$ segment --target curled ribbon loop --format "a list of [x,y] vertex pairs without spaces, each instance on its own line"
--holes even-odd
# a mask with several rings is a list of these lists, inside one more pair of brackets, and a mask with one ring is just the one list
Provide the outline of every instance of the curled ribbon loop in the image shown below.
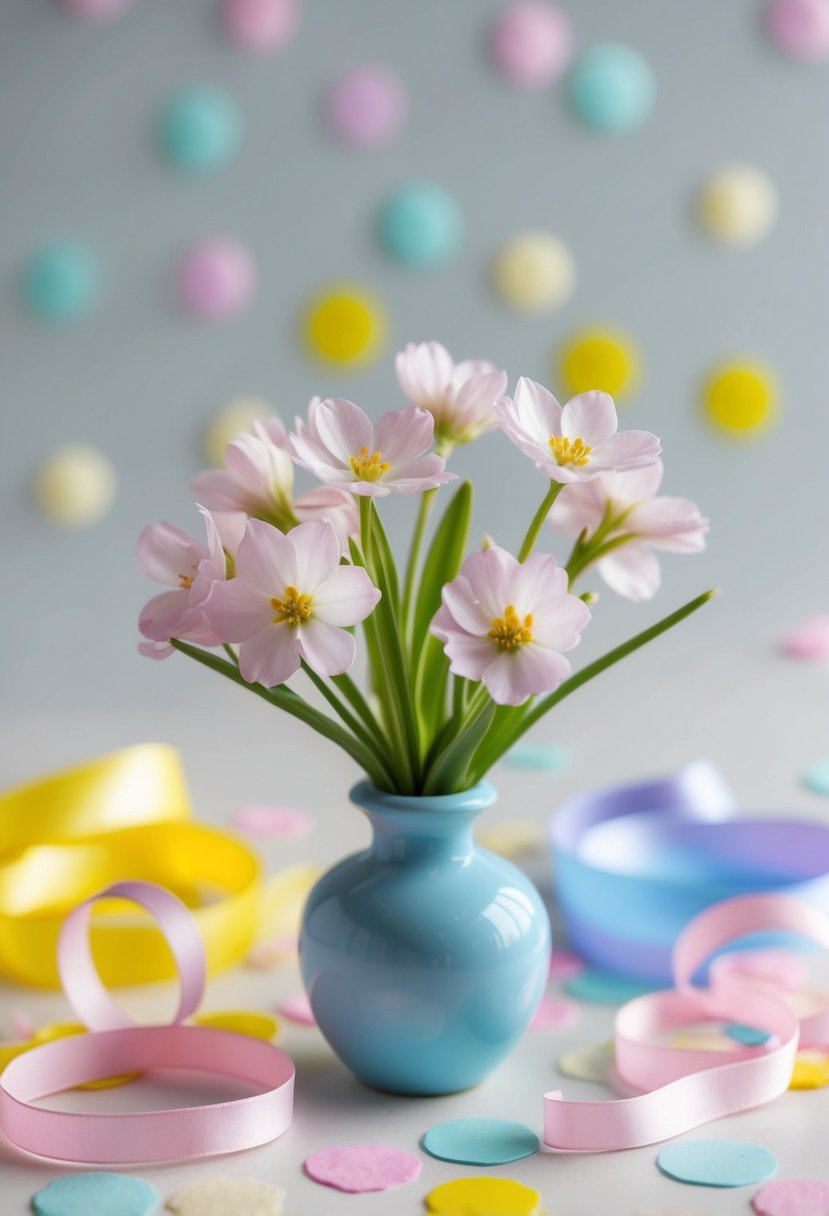
[[[800,1023],[783,997],[714,971],[709,989],[694,987],[692,977],[714,952],[747,934],[774,929],[807,937],[829,949],[829,916],[789,896],[751,895],[723,901],[699,914],[678,937],[673,954],[674,990],[644,996],[627,1003],[618,1012],[615,1024],[616,1070],[623,1083],[643,1092],[634,1097],[602,1102],[566,1101],[559,1090],[544,1095],[544,1141],[549,1147],[570,1151],[601,1151],[631,1148],[664,1141],[709,1121],[763,1104],[787,1091],[799,1042],[829,1043],[829,1011],[814,1015]],[[652,1041],[656,1036],[702,1019],[749,1023],[771,1035],[768,1045],[736,1049],[724,1064],[722,1053],[662,1046]]]
[[[121,882],[99,893],[72,913],[61,937],[60,968],[65,987],[77,1012],[93,1027],[92,1033],[46,1043],[12,1059],[0,1077],[0,1125],[10,1141],[26,1151],[50,1159],[95,1164],[142,1163],[177,1160],[242,1150],[272,1141],[286,1130],[292,1118],[294,1067],[289,1057],[266,1041],[215,1029],[180,1024],[198,1003],[204,985],[205,961],[200,937],[185,906],[172,893],[143,882]],[[128,898],[153,914],[176,959],[181,981],[181,1001],[173,1024],[136,1027],[110,999],[93,965],[87,934],[91,905],[96,898]],[[249,1097],[199,1106],[144,1112],[97,1113],[53,1110],[34,1104],[63,1090],[123,1073],[158,1069],[190,1069],[243,1081],[263,1091]]]

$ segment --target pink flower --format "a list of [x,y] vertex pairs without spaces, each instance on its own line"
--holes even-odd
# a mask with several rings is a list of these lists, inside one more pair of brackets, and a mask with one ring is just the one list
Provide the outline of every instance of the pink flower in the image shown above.
[[436,443],[450,446],[469,442],[498,426],[493,404],[507,389],[507,375],[486,360],[466,360],[456,364],[444,346],[437,341],[417,345],[410,342],[396,357],[395,366],[401,388],[412,404],[427,410],[434,416]]
[[639,602],[650,599],[660,587],[660,563],[653,550],[658,549],[680,553],[696,553],[703,550],[709,525],[695,504],[687,499],[657,495],[663,474],[662,460],[657,460],[647,467],[623,472],[606,473],[587,483],[566,485],[560,493],[548,517],[552,526],[567,535],[578,537],[587,529],[587,540],[602,526],[607,541],[627,536],[631,539],[600,558],[595,566],[606,584],[624,598]]
[[515,445],[533,460],[537,468],[552,480],[561,483],[584,481],[610,470],[623,470],[651,464],[660,454],[661,446],[658,438],[648,432],[636,430],[620,432],[614,402],[608,394],[595,390],[573,397],[563,408],[547,388],[523,376],[518,382],[514,398],[505,397],[495,403],[495,411],[502,429]]
[[495,703],[519,706],[531,696],[554,690],[570,672],[570,665],[560,652],[575,648],[591,614],[581,599],[567,593],[568,576],[551,555],[533,554],[522,564],[503,549],[494,547],[469,555],[456,579],[443,588],[443,603],[432,623],[431,632],[444,643],[453,674],[484,683]]
[[331,676],[343,673],[353,663],[356,651],[355,638],[345,629],[367,617],[381,597],[362,568],[340,564],[340,548],[333,527],[326,521],[312,521],[299,525],[286,534],[265,522],[253,519],[248,522],[236,556],[236,579],[215,583],[204,610],[213,629],[223,642],[241,643],[238,653],[240,670],[245,680],[271,686],[283,683],[298,669],[302,658],[319,675]]
[[319,486],[304,493],[295,499],[293,503],[294,515],[302,522],[325,519],[332,525],[342,550],[348,552],[348,536],[358,536],[360,528],[359,509],[354,496],[346,491],[329,486]]
[[411,495],[434,487],[453,479],[455,475],[445,472],[445,459],[427,451],[433,439],[434,419],[428,411],[412,407],[386,414],[374,425],[361,408],[347,400],[338,397],[320,402],[316,397],[310,404],[307,424],[297,417],[296,433],[291,435],[296,463],[305,468],[327,485],[344,488],[357,495],[382,496],[395,492]]
[[203,604],[216,580],[225,580],[227,568],[225,545],[231,552],[240,537],[244,517],[237,514],[217,515],[216,519],[206,510],[201,508],[207,531],[207,546],[173,524],[163,522],[146,527],[139,537],[137,552],[138,564],[151,578],[174,589],[153,597],[142,609],[139,619],[139,630],[147,641],[139,644],[139,651],[147,657],[166,658],[174,652],[167,639],[174,637],[207,646],[220,646],[220,640],[213,632],[203,613]]

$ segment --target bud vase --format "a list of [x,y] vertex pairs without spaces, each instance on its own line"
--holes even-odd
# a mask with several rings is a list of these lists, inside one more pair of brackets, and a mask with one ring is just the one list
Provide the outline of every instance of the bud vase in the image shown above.
[[545,988],[549,969],[550,927],[546,910],[534,886],[515,865],[475,844],[473,828],[477,815],[495,802],[497,794],[488,781],[456,795],[407,797],[381,792],[366,781],[353,788],[350,799],[367,814],[374,835],[369,848],[342,861],[322,877],[307,897],[300,942],[302,973],[316,1021],[335,1053],[361,1080],[374,1087],[399,1094],[438,1095],[476,1086],[495,1068],[526,1029]]

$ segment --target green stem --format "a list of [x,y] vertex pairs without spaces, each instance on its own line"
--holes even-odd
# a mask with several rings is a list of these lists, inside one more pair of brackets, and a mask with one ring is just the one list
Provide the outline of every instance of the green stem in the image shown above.
[[375,756],[378,766],[384,771],[385,777],[383,788],[395,790],[396,786],[394,775],[387,765],[386,760],[374,737],[346,706],[318,673],[314,672],[306,662],[302,659],[302,669],[321,694],[347,727],[369,750]]
[[563,487],[562,483],[551,481],[550,486],[543,500],[533,518],[521,546],[518,556],[518,560],[523,563],[532,551],[545,520]]
[[425,777],[423,793],[427,795],[451,793],[466,787],[466,777],[471,759],[490,725],[496,708],[484,686],[479,685],[472,697],[460,729],[435,759]]
[[401,626],[404,638],[408,639],[413,605],[414,585],[418,567],[420,552],[427,524],[437,492],[437,486],[423,492],[420,497],[420,503],[409,552],[404,582]]
[[596,544],[592,541],[586,545],[582,546],[581,552],[574,550],[565,568],[568,574],[570,589],[581,574],[607,554],[639,538],[636,534],[626,533]]

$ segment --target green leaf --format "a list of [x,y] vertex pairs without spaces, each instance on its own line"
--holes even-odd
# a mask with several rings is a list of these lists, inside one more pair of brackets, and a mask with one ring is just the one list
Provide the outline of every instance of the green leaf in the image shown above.
[[490,726],[496,707],[487,694],[482,694],[477,708],[473,708],[458,733],[439,755],[429,770],[424,785],[425,795],[449,794],[461,791],[474,783],[467,780],[470,759]]
[[371,514],[371,536],[375,560],[379,566],[382,579],[383,589],[388,598],[396,617],[399,616],[400,605],[399,586],[397,571],[393,555],[384,529],[376,508]]
[[449,503],[436,529],[424,561],[413,621],[411,651],[415,664],[419,661],[431,622],[441,603],[442,586],[456,577],[466,552],[473,502],[472,482],[464,481],[459,486]]

